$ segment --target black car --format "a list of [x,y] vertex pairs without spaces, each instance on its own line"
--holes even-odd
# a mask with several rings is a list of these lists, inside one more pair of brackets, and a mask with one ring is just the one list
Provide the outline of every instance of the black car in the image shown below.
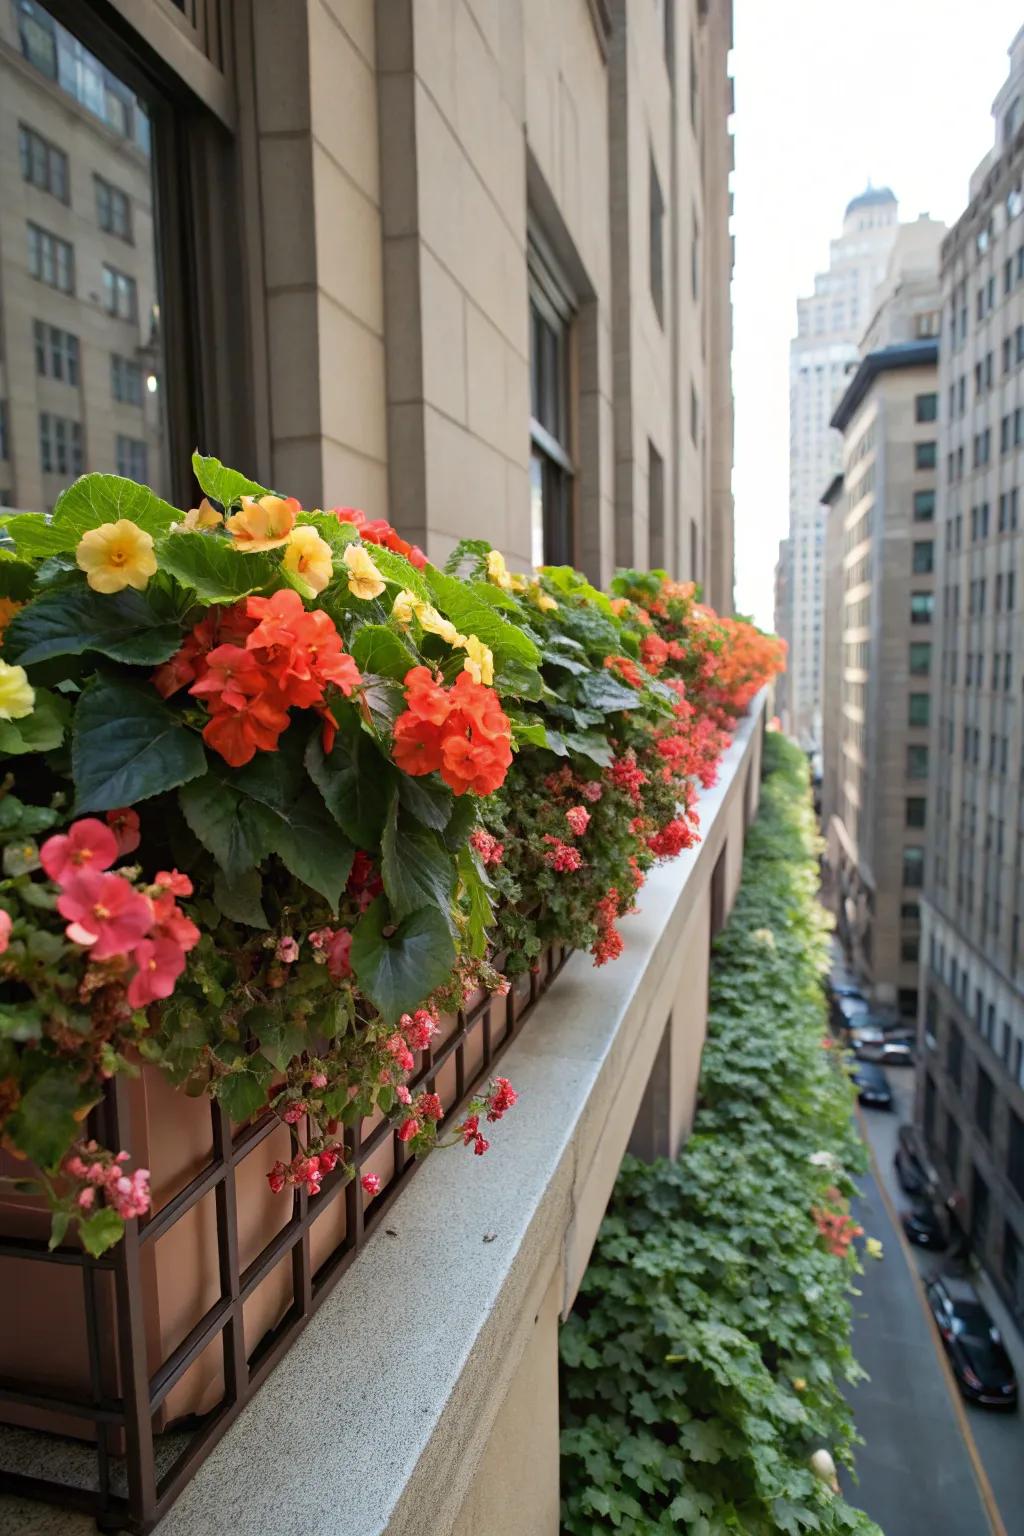
[[943,1220],[930,1201],[925,1199],[917,1199],[911,1202],[910,1209],[901,1214],[901,1223],[908,1240],[918,1246],[935,1250],[944,1250],[948,1244],[948,1238]]
[[860,1103],[871,1107],[891,1109],[893,1103],[891,1089],[884,1070],[876,1064],[856,1060],[851,1071],[851,1077],[855,1085]]
[[921,1194],[927,1190],[930,1183],[929,1162],[920,1131],[913,1124],[904,1124],[899,1127],[897,1148],[894,1158],[894,1164],[899,1182],[904,1191],[911,1195]]
[[972,1402],[1012,1410],[1017,1408],[1018,1389],[1013,1367],[997,1329],[969,1282],[948,1276],[939,1276],[926,1285],[926,1295],[952,1369],[963,1396]]
[[833,995],[831,1006],[831,1016],[834,1026],[847,1031],[854,1023],[870,1013],[870,1004],[862,994],[849,994],[839,996]]

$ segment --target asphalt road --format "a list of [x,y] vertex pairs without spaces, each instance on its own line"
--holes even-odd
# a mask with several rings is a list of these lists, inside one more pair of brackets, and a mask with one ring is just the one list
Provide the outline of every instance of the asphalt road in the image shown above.
[[[883,1199],[873,1172],[863,1181],[864,1194],[853,1210],[868,1235],[880,1238],[885,1250],[881,1263],[867,1259],[856,1302],[853,1351],[872,1379],[848,1391],[858,1429],[865,1441],[857,1455],[858,1484],[843,1476],[849,1496],[873,1517],[889,1536],[1024,1536],[1024,1414],[997,1414],[963,1403],[944,1372],[934,1327],[924,1306],[919,1277],[940,1265],[941,1255],[906,1249],[889,1213],[906,1205],[891,1166],[898,1124],[911,1117],[912,1075],[908,1069],[889,1069],[888,1075],[898,1102],[894,1114],[866,1110],[863,1121],[889,1203]],[[978,1289],[1002,1331],[1020,1377],[1024,1382],[1024,1342],[983,1279]],[[986,1512],[983,1487],[998,1512],[992,1520]]]

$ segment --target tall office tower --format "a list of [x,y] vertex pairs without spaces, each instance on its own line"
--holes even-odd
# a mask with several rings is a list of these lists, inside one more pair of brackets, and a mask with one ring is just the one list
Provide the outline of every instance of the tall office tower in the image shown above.
[[924,217],[899,229],[866,333],[862,358],[831,420],[842,436],[843,471],[822,498],[827,506],[823,715],[824,730],[823,809],[839,934],[876,1000],[915,1018],[925,829],[929,823],[926,789],[930,712],[938,405],[939,253],[946,226]]
[[813,294],[798,299],[798,333],[790,344],[790,538],[792,549],[792,628],[789,666],[788,727],[805,746],[820,746],[822,734],[822,626],[824,514],[820,499],[824,488],[840,467],[839,438],[830,426],[831,414],[858,363],[858,342],[871,316],[874,289],[884,276],[887,259],[898,229],[898,200],[888,188],[869,188],[846,206],[841,237],[831,242],[829,268],[815,277]]
[[919,1069],[918,1109],[925,1133],[963,1224],[1017,1316],[1024,1323],[1024,790],[1022,707],[1024,663],[1020,616],[1024,582],[1024,534],[1019,506],[1024,460],[1024,28],[1010,46],[1010,75],[993,104],[995,144],[971,178],[969,205],[942,247],[943,326],[940,363],[940,482],[936,544],[935,701],[929,786],[929,853],[923,909],[922,975],[924,1048]]
[[[774,573],[774,630],[786,643],[788,648],[791,640],[792,622],[792,545],[789,538],[784,538],[779,545],[779,552]],[[776,708],[785,729],[789,729],[789,675],[788,670],[778,677],[776,685]]]

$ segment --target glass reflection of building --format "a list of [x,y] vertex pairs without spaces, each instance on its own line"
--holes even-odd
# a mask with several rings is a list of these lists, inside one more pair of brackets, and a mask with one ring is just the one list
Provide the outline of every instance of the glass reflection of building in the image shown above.
[[137,95],[35,0],[0,0],[0,504],[22,509],[50,509],[63,486],[83,471],[102,470],[145,480],[168,495],[150,114]]

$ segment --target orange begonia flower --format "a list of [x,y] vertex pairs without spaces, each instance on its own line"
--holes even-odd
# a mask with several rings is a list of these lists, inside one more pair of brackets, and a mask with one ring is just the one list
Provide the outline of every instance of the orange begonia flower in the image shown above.
[[271,549],[288,543],[298,512],[302,509],[296,498],[281,498],[267,495],[258,499],[242,496],[241,510],[227,519],[226,526],[234,539],[239,550],[246,553]]

